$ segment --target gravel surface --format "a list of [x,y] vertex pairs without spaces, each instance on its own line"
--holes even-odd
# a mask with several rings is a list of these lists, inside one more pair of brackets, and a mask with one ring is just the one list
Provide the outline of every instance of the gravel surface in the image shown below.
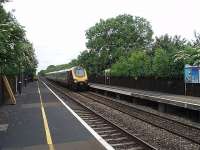
[[163,115],[154,115],[154,113],[149,113],[148,111],[141,109],[140,109],[132,104],[124,104],[124,102],[120,101],[116,102],[116,100],[100,97],[97,96],[84,93],[83,95],[89,97],[94,98],[96,102],[97,101],[104,104],[104,105],[108,106],[125,113],[129,115],[139,119],[139,120],[143,120],[146,122],[167,130],[173,133],[194,141],[199,144],[200,140],[200,132],[199,128],[197,129],[192,126],[192,127],[178,122],[170,119],[166,119],[166,117],[163,118]]
[[140,138],[151,144],[159,149],[165,150],[196,150],[200,149],[200,145],[195,144],[183,138],[170,133],[165,130],[158,128],[139,120],[129,116],[125,114],[99,103],[93,101],[83,97],[81,101],[85,103],[85,104],[111,121],[122,127],[127,128],[129,132],[136,135]]
[[[198,145],[181,137],[175,135],[165,130],[156,127],[142,121],[138,119],[136,119],[119,111],[113,109],[104,105],[89,99],[82,96],[81,101],[83,103],[91,108],[98,113],[102,115],[109,120],[116,123],[117,125],[127,129],[130,133],[135,135],[140,138],[146,141],[146,142],[159,149],[165,150],[200,150],[200,145]],[[76,98],[79,99],[80,101],[80,98]]]
[[103,95],[92,92],[89,92],[89,93],[99,96],[103,97],[108,98],[121,103],[124,104],[128,105],[132,107],[138,108],[145,111],[165,117],[171,119],[187,124],[195,127],[200,129],[200,123],[196,122],[194,122],[191,120],[178,116],[171,114],[161,112],[151,108],[151,107],[144,106],[137,104],[129,102],[126,102],[128,101],[122,99],[120,100],[109,97],[106,97]]

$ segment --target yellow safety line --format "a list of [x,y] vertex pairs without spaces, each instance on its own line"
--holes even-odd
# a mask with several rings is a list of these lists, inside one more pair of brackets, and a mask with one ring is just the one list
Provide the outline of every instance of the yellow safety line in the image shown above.
[[43,104],[40,90],[38,82],[37,81],[38,87],[38,91],[40,98],[41,107],[42,115],[44,123],[45,133],[46,131],[46,137],[47,143],[48,145],[50,150],[54,150],[54,148],[51,136],[49,128],[47,119],[44,108]]

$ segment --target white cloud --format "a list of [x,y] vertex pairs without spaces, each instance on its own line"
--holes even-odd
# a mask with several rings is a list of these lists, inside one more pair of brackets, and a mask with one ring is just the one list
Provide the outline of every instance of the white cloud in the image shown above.
[[190,39],[193,37],[193,31],[195,30],[200,31],[200,10],[198,7],[200,4],[199,0],[148,0],[97,0],[59,0],[55,1],[51,0],[13,0],[13,2],[7,3],[5,6],[7,10],[16,9],[15,15],[19,22],[26,27],[28,39],[33,42],[39,62],[39,69],[45,69],[48,65],[66,63],[72,59],[77,57],[80,52],[86,49],[85,44],[86,41],[85,36],[85,30],[92,26],[102,18],[104,19],[116,16],[125,13],[143,17],[151,22],[155,35],[161,35],[167,33],[171,35],[177,34]]

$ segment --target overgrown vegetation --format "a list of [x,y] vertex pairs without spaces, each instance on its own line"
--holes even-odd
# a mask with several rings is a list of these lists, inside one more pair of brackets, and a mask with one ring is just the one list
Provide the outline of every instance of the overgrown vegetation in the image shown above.
[[2,5],[4,5],[2,4],[8,0],[1,0],[0,3],[0,64],[1,72],[2,74],[11,75],[16,75],[20,73],[18,72],[23,72],[28,75],[32,75],[35,74],[37,66],[37,61],[34,50],[33,46],[28,40],[25,35],[25,31],[23,27],[17,21],[14,16],[10,12],[6,12]]
[[75,65],[81,65],[87,69],[90,74],[102,75],[105,69],[111,68],[111,74],[115,76],[131,76],[136,78],[139,77],[182,77],[183,73],[184,64],[196,65],[200,65],[200,34],[196,33],[196,31],[194,35],[195,39],[194,41],[189,41],[179,36],[169,36],[168,34],[158,37],[152,38],[153,33],[152,28],[149,22],[145,19],[141,17],[134,17],[130,15],[124,14],[125,15],[120,15],[114,18],[110,18],[106,20],[101,20],[93,26],[89,28],[86,32],[87,43],[86,44],[88,50],[83,51],[76,60],[74,60],[68,64],[64,65],[55,66],[52,70],[50,66],[45,70],[41,71],[42,73],[52,71],[59,70],[60,66],[64,66],[62,69]]

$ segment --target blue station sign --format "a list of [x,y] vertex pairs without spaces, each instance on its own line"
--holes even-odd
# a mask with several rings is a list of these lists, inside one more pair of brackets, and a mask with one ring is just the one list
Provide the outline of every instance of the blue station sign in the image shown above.
[[185,83],[200,83],[200,66],[195,66],[185,65],[184,70],[184,75]]

